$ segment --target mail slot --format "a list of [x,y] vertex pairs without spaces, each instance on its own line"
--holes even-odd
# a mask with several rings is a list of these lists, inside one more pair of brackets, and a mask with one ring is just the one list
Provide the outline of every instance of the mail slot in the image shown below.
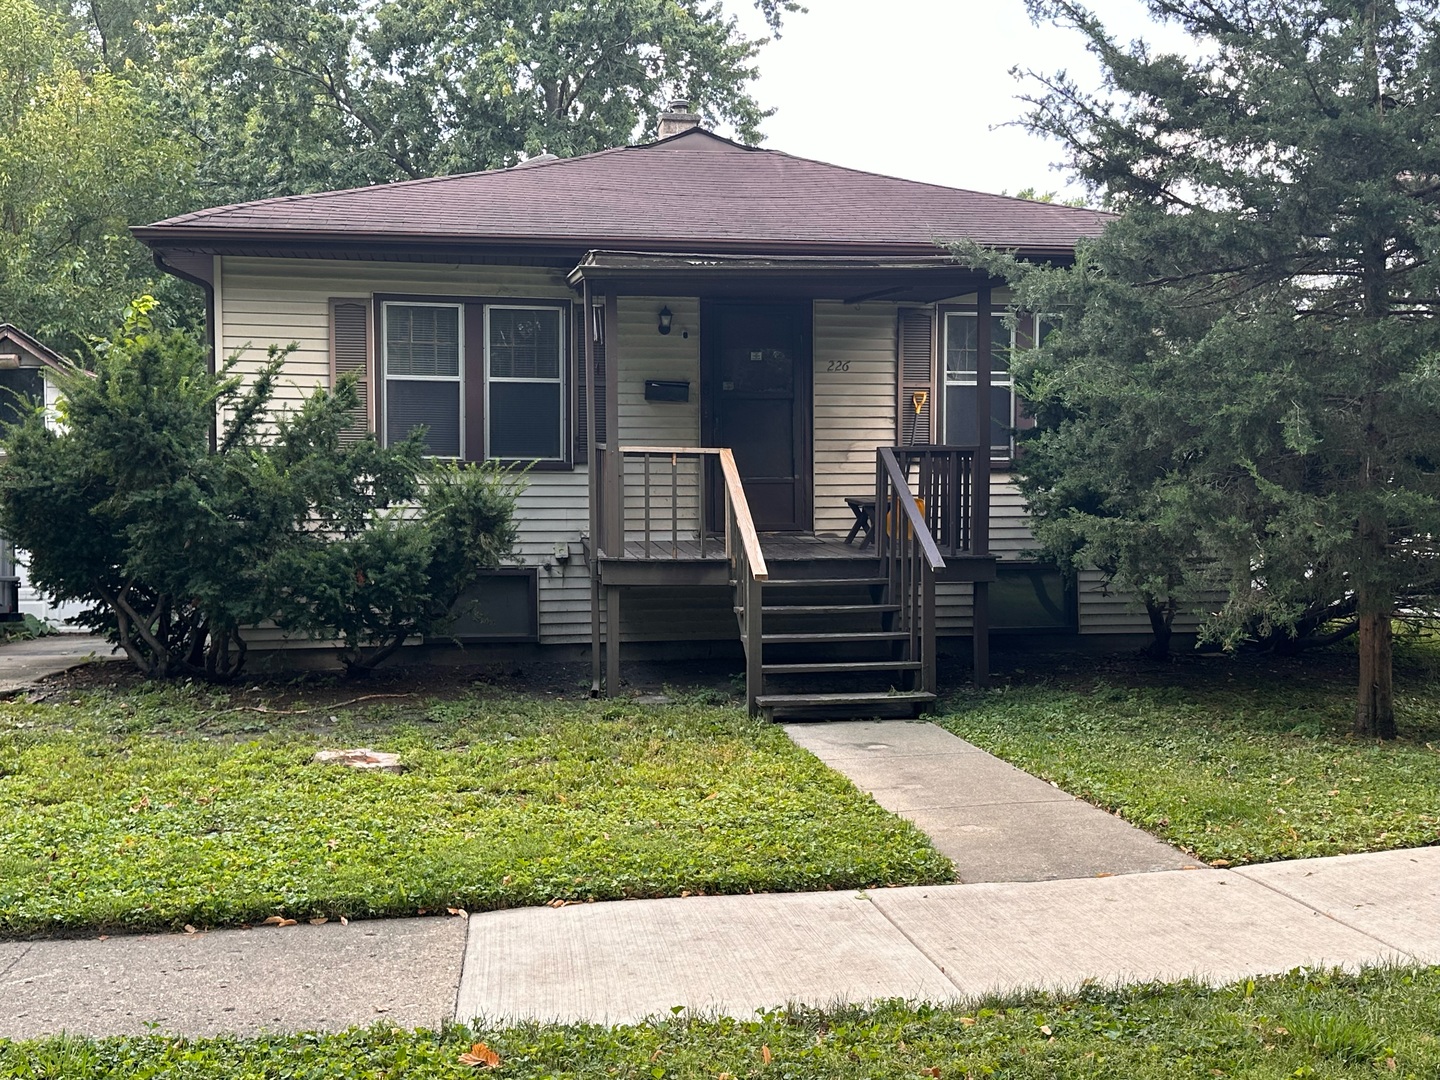
[[690,382],[685,380],[645,380],[645,399],[649,401],[672,402],[688,402]]

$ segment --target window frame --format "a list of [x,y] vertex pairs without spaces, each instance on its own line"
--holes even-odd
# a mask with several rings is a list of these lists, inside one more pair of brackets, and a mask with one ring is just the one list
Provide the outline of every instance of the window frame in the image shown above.
[[[574,450],[567,454],[567,434],[570,426],[567,405],[566,373],[570,362],[569,333],[573,317],[556,305],[546,305],[527,303],[486,303],[483,307],[484,450],[484,460],[519,461],[554,464],[568,461]],[[559,456],[555,458],[514,458],[496,457],[490,452],[494,428],[491,422],[491,382],[497,382],[520,385],[555,385],[557,389],[558,437]],[[496,310],[539,311],[553,311],[557,321],[557,375],[554,379],[498,377],[491,374],[492,358],[491,313]]]
[[[439,459],[477,462],[488,460],[523,465],[533,471],[570,471],[576,467],[571,429],[575,414],[571,399],[577,381],[573,370],[575,353],[574,301],[564,298],[511,296],[378,292],[371,295],[372,341],[371,359],[376,405],[373,430],[383,446],[387,444],[388,376],[386,360],[387,309],[391,306],[451,306],[460,308],[461,368],[461,451],[459,457]],[[514,458],[490,456],[488,310],[493,307],[554,310],[559,320],[559,410],[560,456],[556,458]],[[548,380],[517,380],[529,383]]]
[[[458,386],[458,443],[456,455],[431,454],[437,459],[452,461],[466,461],[467,437],[467,365],[466,313],[464,303],[429,300],[413,301],[387,299],[377,301],[380,312],[380,325],[378,357],[381,415],[383,419],[390,400],[389,389],[391,381],[454,383]],[[389,337],[388,333],[389,311],[391,307],[404,308],[451,308],[457,311],[457,376],[419,376],[411,375],[391,376],[389,372]],[[388,425],[382,433],[377,424],[377,432],[383,445],[389,445]]]
[[[975,319],[977,350],[979,311],[977,305],[942,305],[939,310],[940,319],[938,356],[942,403],[939,420],[941,435],[948,435],[950,416],[948,390],[952,387],[978,387],[978,379],[973,371],[968,381],[951,378],[948,361],[951,317]],[[992,335],[991,350],[991,389],[1004,389],[1009,391],[1008,428],[1009,434],[1004,448],[994,442],[990,446],[990,459],[993,466],[1009,466],[1015,458],[1014,432],[1017,425],[1017,397],[1014,386],[1013,357],[1016,350],[1019,325],[1008,327],[1010,339],[1009,345],[1005,352],[1005,370],[1003,380],[996,377],[995,363],[997,348]],[[997,307],[990,312],[993,320],[1005,319],[1005,308]]]

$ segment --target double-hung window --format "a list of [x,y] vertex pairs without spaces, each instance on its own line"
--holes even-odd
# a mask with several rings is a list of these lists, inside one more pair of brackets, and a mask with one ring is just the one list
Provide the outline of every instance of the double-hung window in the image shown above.
[[[978,392],[979,318],[977,312],[948,312],[945,317],[944,351],[945,395],[945,442],[952,445],[973,446],[978,445],[976,397]],[[990,315],[991,358],[990,421],[987,437],[993,457],[1009,457],[1014,419],[1013,380],[1009,366],[1011,334],[1002,315]]]
[[462,306],[457,304],[413,304],[387,303],[383,305],[384,323],[383,347],[385,442],[400,442],[417,427],[424,426],[426,450],[434,456],[461,458],[465,435]]
[[396,298],[381,302],[380,355],[382,429],[386,443],[400,442],[418,427],[424,427],[426,451],[435,456],[469,460],[494,459],[562,463],[566,458],[567,305],[557,304],[460,300],[450,302]]
[[[1012,456],[1014,431],[1022,422],[1022,410],[1016,398],[1011,358],[1015,351],[1031,348],[1055,327],[1048,317],[1020,316],[1008,327],[1004,315],[992,314],[990,318],[991,372],[989,442],[992,459],[1008,459]],[[976,395],[978,391],[978,313],[971,311],[946,313],[944,328],[945,387],[944,416],[945,442],[952,445],[973,446],[979,442],[976,431]]]

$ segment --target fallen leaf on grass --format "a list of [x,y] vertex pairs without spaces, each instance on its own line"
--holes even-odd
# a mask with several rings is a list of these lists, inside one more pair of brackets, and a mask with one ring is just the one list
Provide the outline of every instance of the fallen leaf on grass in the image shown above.
[[920,1070],[922,1075],[937,1078],[941,1077],[941,1071],[939,1067],[931,1067]]
[[767,1044],[761,1046],[761,1054],[762,1062],[766,1065],[771,1064],[773,1054]]
[[459,1063],[475,1068],[489,1068],[498,1067],[501,1061],[500,1056],[483,1042],[473,1043],[468,1052],[461,1054],[458,1059]]
[[1042,1034],[1046,1036],[1052,1036],[1052,1030],[1049,1025],[1042,1025],[1039,1029]]
[[974,1017],[963,1016],[958,1019],[960,1023],[965,1026],[973,1026],[978,1022]]

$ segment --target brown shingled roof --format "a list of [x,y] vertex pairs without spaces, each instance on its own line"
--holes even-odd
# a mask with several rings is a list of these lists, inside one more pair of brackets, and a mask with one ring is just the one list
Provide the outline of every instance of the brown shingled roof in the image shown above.
[[1062,252],[1103,229],[1110,216],[1100,212],[943,187],[860,171],[739,144],[696,129],[650,144],[522,165],[514,168],[266,200],[199,211],[136,229],[136,235],[153,246],[182,240],[371,238],[400,241],[672,250],[933,250],[934,242],[969,239],[991,246],[1034,252]]

